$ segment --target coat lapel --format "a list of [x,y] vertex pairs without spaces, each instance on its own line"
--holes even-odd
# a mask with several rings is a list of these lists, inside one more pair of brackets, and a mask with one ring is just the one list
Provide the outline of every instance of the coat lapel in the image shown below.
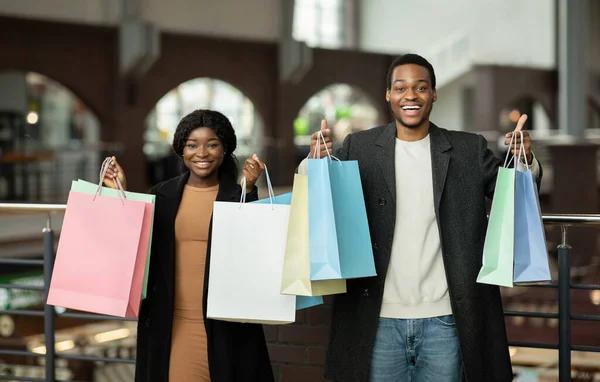
[[396,196],[395,165],[395,150],[396,128],[395,123],[390,123],[384,130],[378,138],[375,143],[377,147],[375,153],[375,157],[382,171],[385,182],[395,204]]
[[441,199],[444,189],[450,158],[450,156],[448,152],[452,147],[444,132],[434,124],[430,123],[430,131],[431,152],[432,170],[434,194],[434,207],[439,222],[439,210]]
[[[157,194],[162,197],[159,202],[161,205],[161,210],[165,212],[162,216],[165,221],[160,223],[164,230],[168,230],[168,235],[164,236],[170,243],[162,247],[165,253],[156,254],[160,257],[162,267],[160,267],[170,295],[172,295],[174,282],[173,278],[175,266],[175,221],[181,200],[184,188],[189,178],[189,173],[187,170],[184,174],[180,175],[172,185],[165,184],[165,186],[159,188]],[[169,247],[172,242],[172,249]],[[171,250],[166,251],[167,247]]]
[[[169,253],[160,254],[162,264],[161,269],[164,279],[171,295],[173,293],[175,262],[175,221],[185,187],[189,178],[190,173],[187,171],[177,178],[171,187],[161,187],[158,192],[163,197],[160,202],[165,213],[165,220],[162,226],[171,231],[168,236],[170,241],[171,248]],[[216,199],[218,201],[229,201],[234,202],[239,200],[240,196],[240,189],[235,180],[224,175],[220,180],[219,189]],[[211,219],[211,227],[212,225],[212,217]]]

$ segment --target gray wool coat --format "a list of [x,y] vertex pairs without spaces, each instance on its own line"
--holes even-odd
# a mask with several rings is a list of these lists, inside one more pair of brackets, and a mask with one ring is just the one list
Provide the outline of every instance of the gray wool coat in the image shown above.
[[[435,211],[441,238],[443,260],[463,361],[464,376],[467,382],[505,382],[513,379],[499,287],[477,283],[476,279],[482,263],[482,253],[487,224],[486,197],[493,197],[498,169],[501,163],[487,147],[487,142],[481,135],[443,129],[431,123],[430,132]],[[325,375],[328,379],[340,382],[368,382],[372,349],[378,324],[385,279],[390,259],[396,217],[395,154],[396,125],[392,123],[349,135],[335,155],[342,160],[358,160],[370,229],[377,273],[376,277],[347,280],[347,293],[334,296]],[[538,185],[542,175],[540,166]]]

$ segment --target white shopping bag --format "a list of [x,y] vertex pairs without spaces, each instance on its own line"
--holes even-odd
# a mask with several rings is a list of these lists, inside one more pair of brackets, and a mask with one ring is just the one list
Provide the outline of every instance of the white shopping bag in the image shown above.
[[[294,322],[296,311],[296,296],[280,294],[290,205],[244,203],[245,194],[240,203],[222,202],[215,202],[214,206],[208,292],[207,317],[212,319],[237,322],[268,324],[286,324]],[[268,172],[266,173],[271,199],[273,195]]]

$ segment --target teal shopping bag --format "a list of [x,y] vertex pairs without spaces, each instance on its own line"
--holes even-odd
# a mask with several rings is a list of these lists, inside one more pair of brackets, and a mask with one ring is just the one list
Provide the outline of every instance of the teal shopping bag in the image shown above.
[[358,161],[331,161],[329,171],[335,222],[342,278],[347,279],[376,276],[373,250],[364,197],[358,163]]
[[376,275],[372,246],[361,179],[357,161],[340,161],[330,155],[329,159],[308,159],[309,223],[309,238],[312,281],[369,277]]
[[[152,222],[150,230],[150,236],[146,261],[142,290],[142,299],[145,299],[147,294],[148,274],[149,270],[152,241],[152,234],[154,218],[154,213],[155,195],[131,192],[125,191],[125,197],[130,200],[139,201],[151,204]],[[71,191],[74,191],[87,194],[96,194],[99,185],[82,180],[72,181]],[[100,194],[108,197],[119,198],[119,191],[112,188],[102,187]],[[146,213],[150,212],[149,208]]]

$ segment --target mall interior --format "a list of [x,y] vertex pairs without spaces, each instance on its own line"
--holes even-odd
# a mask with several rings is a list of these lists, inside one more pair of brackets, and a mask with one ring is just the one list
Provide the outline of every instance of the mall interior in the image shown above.
[[[238,141],[237,156],[241,164],[255,153],[267,164],[276,195],[291,190],[296,166],[308,155],[311,135],[319,129],[322,118],[328,121],[336,148],[350,134],[394,121],[385,98],[387,68],[398,55],[416,52],[431,61],[437,75],[437,97],[430,120],[447,129],[481,134],[497,157],[505,156],[504,138],[524,112],[530,117],[525,127],[533,139],[533,150],[544,172],[539,194],[547,244],[553,280],[566,268],[567,311],[557,288],[526,286],[501,288],[515,381],[600,381],[600,293],[600,264],[598,228],[592,219],[600,207],[598,148],[600,144],[600,0],[457,0],[451,1],[353,0],[0,0],[0,380],[50,381],[50,369],[58,381],[133,382],[135,367],[137,321],[95,317],[44,304],[46,233],[51,227],[50,253],[58,241],[64,212],[32,208],[10,208],[10,204],[65,205],[73,179],[97,183],[102,160],[114,155],[126,171],[129,191],[146,192],[154,185],[179,174],[178,159],[170,146],[179,120],[193,110],[205,108],[221,111],[232,121]],[[298,312],[295,324],[264,326],[276,382],[322,381],[332,300],[325,298],[325,304]],[[567,241],[571,252],[562,268],[558,247]],[[49,358],[46,337],[54,335],[55,350]],[[263,176],[258,183],[261,198],[268,196]],[[570,224],[552,221],[552,216],[570,216]],[[8,288],[10,284],[30,286],[23,289]],[[559,358],[559,341],[567,350]]]

